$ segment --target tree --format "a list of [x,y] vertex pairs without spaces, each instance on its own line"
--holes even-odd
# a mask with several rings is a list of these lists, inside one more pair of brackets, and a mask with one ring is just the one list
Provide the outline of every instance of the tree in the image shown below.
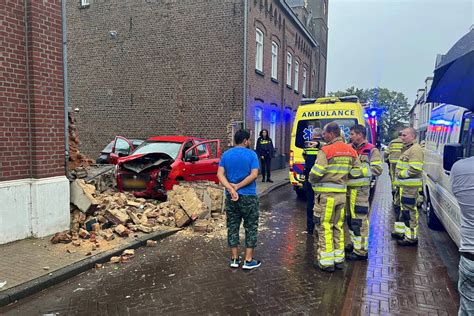
[[342,96],[355,95],[359,97],[360,102],[370,107],[374,107],[382,109],[383,111],[378,121],[378,123],[381,128],[381,137],[382,142],[387,143],[397,136],[398,131],[409,124],[409,114],[410,106],[407,99],[404,94],[384,88],[361,89],[359,88],[351,87],[343,91],[337,91],[329,93],[330,96]]

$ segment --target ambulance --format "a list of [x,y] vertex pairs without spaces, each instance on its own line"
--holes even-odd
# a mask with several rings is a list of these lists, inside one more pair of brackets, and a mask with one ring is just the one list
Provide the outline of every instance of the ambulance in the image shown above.
[[305,179],[303,174],[305,161],[303,154],[305,148],[306,142],[311,140],[311,136],[313,128],[323,128],[328,122],[335,122],[340,126],[342,134],[347,142],[349,142],[350,128],[357,124],[365,125],[364,110],[357,96],[347,96],[345,97],[328,97],[315,99],[311,98],[303,99],[297,111],[291,136],[289,171],[289,176],[290,182],[299,197],[305,198],[306,194],[303,187]]

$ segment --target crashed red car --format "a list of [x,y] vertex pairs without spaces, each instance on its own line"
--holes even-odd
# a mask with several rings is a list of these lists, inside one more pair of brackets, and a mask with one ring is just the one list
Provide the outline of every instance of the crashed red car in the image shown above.
[[148,139],[127,157],[119,158],[116,168],[117,187],[119,191],[133,191],[135,196],[160,199],[166,199],[166,191],[172,190],[173,186],[181,181],[195,181],[206,180],[218,183],[217,172],[221,154],[220,147],[220,140],[204,140],[199,138],[182,136],[156,136]]

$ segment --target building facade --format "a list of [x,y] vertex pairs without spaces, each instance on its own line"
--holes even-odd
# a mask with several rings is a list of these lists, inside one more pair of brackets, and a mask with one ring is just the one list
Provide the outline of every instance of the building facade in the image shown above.
[[424,88],[418,89],[414,104],[410,110],[409,114],[410,116],[410,126],[416,129],[418,133],[417,138],[419,142],[420,142],[426,139],[432,108],[436,105],[435,104],[427,102],[427,97],[429,93],[433,81],[433,77],[426,77]]
[[21,1],[6,0],[0,7],[0,18],[3,22],[0,27],[0,162],[0,244],[33,236],[43,236],[69,228],[69,182],[65,175],[65,113],[63,91],[62,11],[60,0],[40,1],[41,0]]
[[187,134],[204,138],[220,138],[225,146],[232,146],[232,134],[238,127],[245,126],[254,132],[253,139],[263,127],[268,129],[277,149],[276,167],[286,160],[294,115],[301,98],[324,95],[325,79],[321,80],[319,44],[285,0],[199,0],[187,1],[157,0],[94,0],[84,1],[69,0],[68,5],[68,52],[69,97],[70,107],[77,109],[76,118],[82,151],[94,158],[115,135],[139,138],[169,134]]

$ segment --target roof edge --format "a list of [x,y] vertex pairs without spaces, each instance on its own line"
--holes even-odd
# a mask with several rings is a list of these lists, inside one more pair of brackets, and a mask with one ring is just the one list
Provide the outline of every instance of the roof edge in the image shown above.
[[300,20],[298,18],[291,8],[286,2],[285,0],[279,0],[279,1],[281,5],[297,25],[310,41],[314,46],[320,46],[319,44],[304,26]]

